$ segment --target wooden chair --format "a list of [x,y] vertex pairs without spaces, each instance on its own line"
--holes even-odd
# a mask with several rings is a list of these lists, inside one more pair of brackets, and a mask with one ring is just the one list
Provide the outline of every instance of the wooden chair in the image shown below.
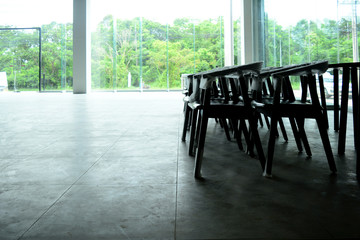
[[[359,124],[360,124],[357,120],[358,116],[359,100],[358,101],[359,95],[359,79],[358,72],[360,67],[360,63],[340,63],[338,64],[329,64],[329,68],[333,69],[334,77],[334,130],[339,131],[338,152],[341,155],[345,153],[346,138],[347,118],[348,110],[349,90],[351,89],[353,110],[353,124],[354,132],[357,133],[359,132]],[[339,79],[340,70],[342,73],[342,79],[341,100],[339,101],[339,85],[340,77]],[[359,144],[355,133],[354,138],[355,146],[358,146]],[[350,87],[351,82],[351,88]]]
[[[260,76],[262,80],[262,86],[256,86],[252,88],[253,92],[257,87],[257,91],[263,91],[258,93],[257,94],[258,98],[254,101],[261,102],[272,102],[274,95],[274,89],[272,84],[271,75],[275,74],[282,71],[288,70],[299,67],[308,65],[309,63],[303,64],[291,65],[280,67],[270,67],[262,70]],[[299,131],[298,124],[305,124],[303,123],[299,123],[296,119],[292,117],[288,117],[296,144],[299,152],[303,152],[303,144],[305,149],[308,156],[312,156],[310,146],[307,140],[306,133]],[[281,95],[281,101],[294,101],[296,100],[292,89],[291,84],[284,85],[288,88],[281,87],[283,91]],[[278,119],[282,134],[286,142],[288,141],[288,138],[283,121],[283,117]],[[265,114],[265,119],[269,129],[270,129],[270,124]],[[285,82],[290,83],[289,75],[287,76]],[[276,136],[280,136],[279,135],[276,130]]]
[[[326,127],[327,120],[324,114],[317,92],[316,79],[316,75],[320,76],[327,70],[328,66],[327,61],[304,65],[274,73],[272,76],[272,84],[274,88],[274,95],[272,101],[267,101],[259,102],[253,101],[253,106],[255,110],[271,118],[270,135],[268,145],[268,152],[264,174],[264,176],[271,177],[272,167],[274,155],[276,132],[279,119],[283,117],[287,117],[296,119],[299,133],[302,135],[302,139],[307,139],[305,134],[304,123],[305,119],[310,118],[316,120],[330,169],[332,172],[336,172],[336,167]],[[296,100],[292,91],[289,76],[300,76],[302,79],[302,97],[300,100]],[[308,99],[307,88],[310,92],[310,99]],[[259,83],[262,79],[258,79]]]
[[[329,64],[329,68],[333,70],[334,82],[334,130],[339,131],[338,148],[338,154],[341,155],[345,154],[346,136],[347,123],[348,105],[350,85],[351,82],[351,87],[353,120],[354,142],[356,153],[356,170],[359,179],[360,171],[360,107],[359,84],[359,76],[358,72],[360,68],[360,62],[355,62],[353,63],[347,63]],[[339,101],[340,96],[339,91],[339,82],[342,81],[341,100]],[[340,79],[340,72],[342,72],[342,79]]]
[[199,78],[194,76],[195,75],[191,75],[191,94],[186,98],[184,98],[184,102],[186,105],[186,110],[184,116],[184,121],[182,137],[182,141],[185,141],[186,137],[186,134],[188,126],[190,126],[190,134],[189,141],[188,154],[192,156],[194,155],[195,141],[196,124],[197,120],[198,111],[201,106],[200,101],[200,92],[199,90],[200,80]]
[[[215,69],[206,73],[195,74],[196,77],[200,77],[201,81],[200,84],[200,102],[201,106],[199,109],[199,116],[197,125],[198,129],[197,146],[195,159],[194,178],[201,178],[201,169],[204,151],[207,127],[209,118],[229,119],[233,122],[239,119],[247,119],[249,122],[250,129],[252,133],[261,167],[264,169],[265,165],[265,155],[264,155],[260,139],[257,129],[256,117],[252,108],[250,99],[248,95],[248,86],[246,82],[249,76],[253,74],[259,74],[260,70],[262,66],[262,62],[257,62],[255,63],[219,69]],[[211,102],[211,87],[214,81],[220,78],[221,79],[230,74],[237,74],[243,101],[236,102],[232,101],[225,101]],[[236,140],[240,139],[237,135]]]
[[[183,128],[182,141],[185,141],[186,137],[186,132],[189,125],[190,127],[190,131],[188,153],[191,156],[195,156],[195,152],[197,147],[197,139],[199,128],[197,128],[198,116],[198,111],[202,106],[200,103],[200,79],[201,74],[205,74],[210,71],[205,71],[196,74],[198,75],[189,75],[191,78],[190,82],[191,88],[191,95],[183,99],[186,105],[186,109],[184,118],[184,124]],[[224,102],[228,101],[227,97],[228,97],[227,93],[224,93],[224,86],[218,86],[215,81],[214,81],[210,87],[210,98],[211,102]],[[226,118],[216,118],[215,120],[220,123],[221,126],[224,130],[226,137],[230,142],[231,139],[229,129]],[[228,68],[226,66],[223,70]],[[221,82],[218,83],[221,85]]]
[[182,141],[185,141],[187,131],[190,125],[191,113],[192,115],[191,109],[188,105],[189,102],[194,101],[192,100],[196,97],[193,94],[193,74],[188,74],[184,76],[181,77],[184,77],[184,89],[183,94],[185,95],[183,99],[184,105],[184,119],[182,137]]

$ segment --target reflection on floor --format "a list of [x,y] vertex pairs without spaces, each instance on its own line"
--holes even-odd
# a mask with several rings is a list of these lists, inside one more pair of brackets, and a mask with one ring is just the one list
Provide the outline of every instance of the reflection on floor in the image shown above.
[[[338,169],[337,177],[330,174],[315,123],[308,120],[306,128],[313,152],[313,158],[307,159],[304,153],[298,153],[290,130],[288,144],[280,137],[277,141],[272,179],[264,178],[258,161],[239,151],[235,142],[228,142],[221,128],[212,120],[209,125],[203,165],[204,182],[193,179],[193,158],[187,155],[187,144],[180,141],[181,127],[183,119],[181,93],[96,93],[87,95],[22,93],[0,93],[0,239],[221,239],[304,239],[359,238],[360,202],[359,184],[355,174],[353,134],[349,130],[345,157],[336,155],[338,133],[329,130]],[[266,147],[267,129],[261,128],[260,132]],[[348,127],[352,123],[350,117]]]

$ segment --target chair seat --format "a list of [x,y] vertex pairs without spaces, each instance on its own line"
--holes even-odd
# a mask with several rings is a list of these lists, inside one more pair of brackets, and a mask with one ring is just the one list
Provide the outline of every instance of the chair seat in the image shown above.
[[251,109],[247,109],[242,102],[238,103],[234,103],[231,102],[227,103],[213,103],[208,106],[207,107],[207,112],[210,118],[217,116],[215,117],[224,118],[237,118],[241,117],[249,115],[248,114],[248,112],[243,112],[247,110],[251,112]]
[[314,118],[324,109],[319,105],[314,105],[310,103],[312,102],[302,102],[297,100],[292,102],[286,101],[281,101],[274,109],[273,100],[271,99],[266,99],[261,103],[257,103],[253,102],[252,104],[256,109],[258,111],[266,115],[271,115],[274,110],[278,112],[280,117],[299,117]]

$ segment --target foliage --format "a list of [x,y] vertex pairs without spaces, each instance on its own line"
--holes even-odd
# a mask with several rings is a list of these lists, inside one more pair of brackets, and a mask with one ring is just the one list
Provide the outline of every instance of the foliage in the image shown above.
[[321,23],[310,21],[304,19],[300,21],[293,27],[284,28],[272,20],[268,20],[265,29],[265,48],[266,54],[265,62],[266,66],[278,66],[301,63],[320,60],[327,60],[331,63],[346,62],[353,62],[352,47],[352,40],[351,21],[343,18],[339,23],[333,20],[325,20]]
[[[196,21],[185,18],[176,19],[172,24],[168,25],[145,19],[136,18],[129,20],[114,20],[113,16],[109,15],[104,17],[92,34],[92,89],[135,89],[139,87],[141,78],[144,88],[157,89],[180,88],[180,74],[189,73],[207,70],[217,67],[223,66],[223,23],[222,18]],[[266,66],[278,66],[325,59],[331,63],[352,61],[352,35],[351,22],[345,18],[338,22],[331,20],[325,20],[321,23],[304,20],[299,21],[296,25],[286,28],[277,24],[275,20],[267,19],[265,23],[265,57],[264,61]],[[37,89],[39,82],[39,57],[38,30],[2,30],[0,34],[0,70],[7,73],[10,90],[29,89]],[[72,88],[72,44],[73,35],[72,24],[60,24],[53,22],[42,26],[42,70],[43,78],[42,87],[46,90],[63,90]],[[240,23],[235,21],[235,63],[240,64]],[[131,74],[131,88],[128,87],[128,79]]]
[[[34,29],[29,30],[4,30],[0,31],[0,71],[6,72],[8,81],[9,89],[17,90],[32,89],[38,89],[39,85],[39,31]],[[50,24],[42,26],[42,37],[41,42],[42,56],[41,60],[42,64],[42,84],[43,90],[60,89],[67,87],[72,87],[72,28],[72,24],[58,24],[54,22]]]

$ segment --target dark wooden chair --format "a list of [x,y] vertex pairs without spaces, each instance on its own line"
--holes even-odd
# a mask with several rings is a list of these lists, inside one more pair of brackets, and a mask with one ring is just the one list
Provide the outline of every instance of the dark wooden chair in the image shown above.
[[[244,117],[240,119],[228,119],[230,127],[237,142],[240,150],[243,150],[251,156],[255,156],[253,149],[254,142],[251,138],[251,131],[249,131],[247,121]],[[224,96],[224,103],[228,103],[237,104],[244,101],[240,84],[239,74],[231,74],[233,75],[228,75],[218,78],[219,85],[223,96]],[[247,89],[251,83],[251,77],[245,79],[245,84]],[[263,127],[263,123],[261,117],[262,116],[256,116],[259,124]],[[246,143],[246,150],[242,144],[242,137],[243,135]],[[248,98],[251,100],[252,96],[248,94]]]
[[[188,153],[191,156],[195,156],[195,152],[197,147],[197,139],[199,128],[197,128],[198,116],[198,111],[202,106],[200,102],[200,86],[201,74],[209,72],[208,71],[197,73],[197,75],[189,75],[190,81],[189,79],[190,90],[191,94],[184,98],[185,107],[184,120],[182,139],[182,141],[186,141],[186,133],[188,128],[190,127],[190,131]],[[227,91],[222,81],[216,82],[214,81],[210,87],[210,98],[211,102],[224,102],[228,101],[229,96]],[[223,118],[215,118],[216,122],[218,122],[223,129],[227,139],[230,141],[231,139],[230,132],[228,124],[227,119]],[[223,70],[228,68],[226,66]]]
[[193,94],[193,74],[188,74],[184,76],[181,77],[184,77],[184,87],[183,94],[185,95],[183,99],[184,105],[184,119],[182,137],[182,141],[185,141],[187,131],[190,125],[191,113],[192,115],[191,109],[188,105],[189,102],[194,101],[192,100],[196,97]]
[[[199,107],[199,116],[197,124],[198,132],[196,139],[197,143],[194,172],[195,178],[201,178],[201,169],[205,145],[205,141],[208,122],[208,119],[212,118],[225,119],[230,119],[234,124],[236,120],[243,119],[248,120],[251,133],[257,152],[261,167],[264,169],[265,165],[265,158],[257,128],[257,120],[254,113],[255,113],[251,106],[251,100],[248,94],[248,86],[247,81],[252,74],[259,74],[260,70],[262,66],[262,62],[258,62],[249,64],[218,69],[215,69],[211,71],[195,74],[195,77],[199,77],[201,79],[200,86],[200,99],[201,107]],[[239,77],[233,79],[237,80],[241,89],[242,101],[211,101],[211,87],[216,80],[226,79],[226,75],[235,74]],[[240,137],[236,135],[236,139],[239,141]],[[239,133],[235,130],[235,134]]]
[[190,76],[191,86],[191,93],[188,97],[184,98],[185,108],[184,121],[182,137],[182,141],[185,141],[186,137],[187,128],[190,127],[190,134],[189,141],[188,154],[192,156],[194,155],[194,148],[196,147],[195,143],[195,139],[196,125],[198,112],[200,107],[201,107],[200,100],[200,92],[199,90],[200,80],[199,78],[192,75]]
[[[262,91],[262,92],[257,93],[257,99],[254,100],[257,102],[272,102],[274,95],[274,90],[271,78],[272,75],[282,71],[288,70],[299,67],[308,65],[310,63],[305,63],[303,64],[291,65],[280,67],[273,67],[262,69],[260,76],[262,80],[262,86],[256,86],[251,89],[255,92],[257,87],[257,91]],[[304,131],[299,131],[298,124],[304,125],[304,122],[300,122],[293,117],[287,117],[289,121],[296,143],[299,152],[303,152],[303,144],[305,149],[308,156],[312,155],[309,143],[308,142],[306,134]],[[282,88],[281,101],[296,101],[295,96],[292,89],[289,76],[286,76],[284,82],[289,84],[284,84]],[[288,138],[283,121],[283,117],[278,119],[282,134],[286,142],[288,141]],[[266,115],[265,114],[265,119],[269,129],[270,129],[270,124]],[[278,137],[279,135],[276,130],[276,136]]]
[[[304,125],[305,119],[310,118],[316,120],[330,169],[332,172],[336,172],[336,167],[327,131],[327,120],[324,113],[324,109],[320,103],[317,91],[316,81],[322,78],[316,78],[316,75],[319,76],[327,70],[328,66],[327,61],[323,61],[304,65],[278,72],[274,73],[272,76],[272,83],[274,90],[273,100],[260,102],[253,101],[253,106],[255,110],[271,118],[270,135],[268,145],[268,152],[264,174],[264,176],[271,176],[275,145],[277,126],[279,119],[284,117],[296,119],[298,131],[302,138],[307,140]],[[290,80],[289,76],[297,76],[301,77],[302,85],[302,96],[300,100],[296,100],[292,91]],[[310,93],[310,97],[307,93],[308,89]],[[320,92],[324,90],[320,88]],[[263,80],[258,79],[259,82]]]
[[[348,110],[348,102],[350,93],[349,90],[351,89],[352,100],[353,108],[353,122],[354,132],[359,132],[359,123],[357,120],[358,114],[358,106],[359,102],[358,98],[359,92],[359,85],[358,87],[359,80],[358,71],[360,67],[360,63],[340,63],[338,64],[329,64],[329,68],[333,70],[334,78],[334,130],[339,131],[338,152],[341,155],[345,153],[346,139],[347,118]],[[339,92],[339,81],[342,81],[341,98]],[[354,133],[354,138],[355,146],[359,145],[358,141]],[[342,72],[342,79],[339,78],[340,72]]]
[[[345,154],[346,138],[347,121],[348,109],[348,102],[350,93],[349,90],[351,89],[352,104],[353,120],[354,140],[356,152],[356,171],[359,178],[360,172],[360,125],[360,115],[359,76],[358,72],[360,68],[360,62],[356,62],[354,63],[347,63],[329,64],[329,69],[333,71],[334,80],[334,96],[334,130],[339,132],[338,147],[338,154],[341,155]],[[339,84],[340,80],[342,85],[341,94],[341,98],[340,100],[339,88]],[[342,78],[340,78],[340,73],[342,73]],[[351,82],[351,88],[349,87]]]

